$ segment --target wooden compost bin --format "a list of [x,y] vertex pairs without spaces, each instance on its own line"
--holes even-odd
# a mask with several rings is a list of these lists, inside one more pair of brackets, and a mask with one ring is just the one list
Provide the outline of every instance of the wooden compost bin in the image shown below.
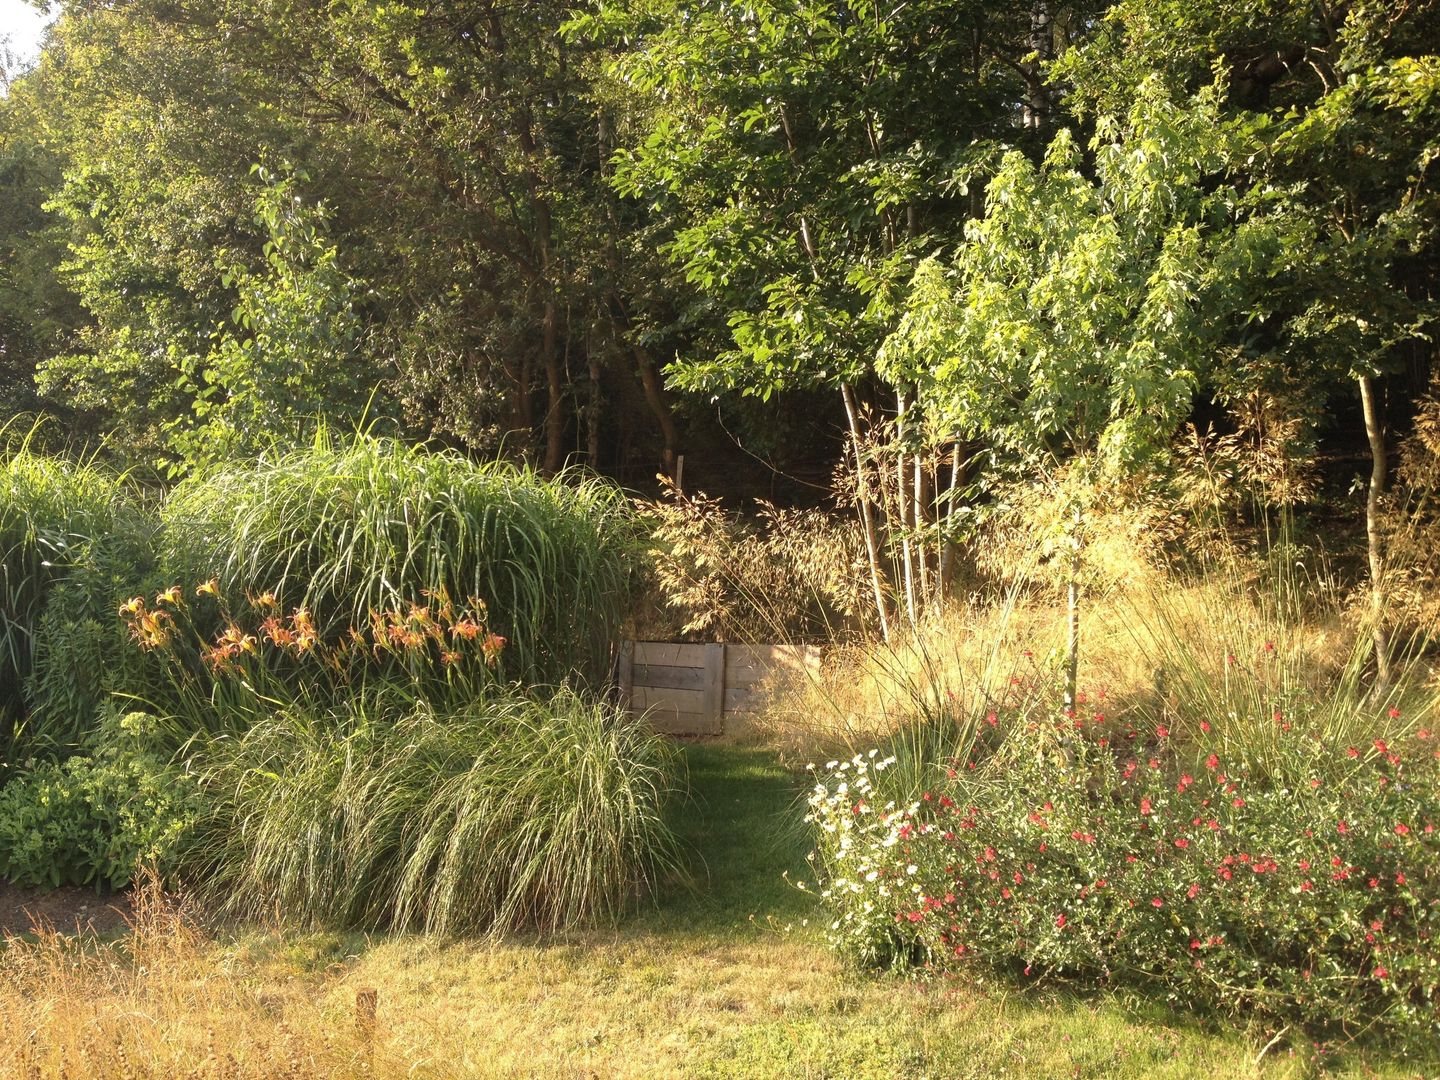
[[681,735],[719,735],[727,731],[726,718],[759,712],[764,706],[763,682],[780,671],[817,670],[822,654],[819,646],[708,644],[628,641],[621,644],[617,678],[622,703],[637,713],[648,713],[655,729],[663,733]]

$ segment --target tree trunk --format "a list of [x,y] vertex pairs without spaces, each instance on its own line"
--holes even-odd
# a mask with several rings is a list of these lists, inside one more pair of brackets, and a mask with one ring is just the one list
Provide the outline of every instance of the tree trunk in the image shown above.
[[917,533],[916,548],[919,567],[919,591],[923,607],[932,600],[929,549],[924,536],[929,523],[929,514],[927,510],[927,488],[925,476],[925,459],[918,451],[913,458],[913,497],[911,513]]
[[589,384],[589,406],[586,412],[586,450],[589,467],[593,470],[599,471],[601,417],[602,413],[602,401],[601,366],[596,349],[592,347],[587,350],[587,357]]
[[960,444],[958,440],[952,444],[952,458],[949,485],[946,492],[945,509],[945,521],[946,529],[941,531],[939,539],[940,551],[938,599],[942,604],[949,594],[954,579],[954,546],[945,535],[952,524],[955,512],[955,500],[961,476],[960,458],[961,454]]
[[1073,712],[1077,702],[1078,664],[1080,641],[1080,598],[1081,542],[1080,529],[1083,513],[1077,504],[1072,523],[1071,548],[1067,587],[1067,652],[1064,703],[1066,710]]
[[666,476],[673,479],[675,475],[678,440],[677,428],[656,369],[647,352],[639,345],[631,341],[631,348],[638,367],[646,401],[660,428],[664,444],[662,452],[662,470]]
[[1371,632],[1377,667],[1375,690],[1381,694],[1388,689],[1391,681],[1390,645],[1385,624],[1385,573],[1383,541],[1381,533],[1381,502],[1388,476],[1388,458],[1384,438],[1384,431],[1373,377],[1366,375],[1358,378],[1367,437],[1371,454],[1372,466],[1366,501],[1366,534],[1371,593]]
[[841,386],[857,473],[857,501],[859,506],[875,606],[883,640],[888,642],[890,638],[889,622],[880,566],[878,541],[863,454],[858,411],[852,387],[847,383]]
[[896,514],[899,534],[901,538],[903,575],[907,617],[912,629],[917,625],[915,582],[915,568],[913,562],[912,539],[907,510],[910,500],[906,471],[906,455],[904,450],[907,401],[904,391],[898,391],[897,396],[896,446]]
[[564,400],[564,379],[558,347],[558,306],[552,298],[545,302],[542,320],[542,354],[546,375],[548,399],[545,419],[546,447],[543,469],[549,475],[555,475],[563,465],[564,453],[564,420],[562,407]]

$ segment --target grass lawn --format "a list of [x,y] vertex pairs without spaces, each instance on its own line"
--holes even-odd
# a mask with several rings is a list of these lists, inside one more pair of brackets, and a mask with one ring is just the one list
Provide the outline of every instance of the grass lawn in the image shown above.
[[694,891],[675,889],[660,904],[611,929],[548,943],[450,943],[413,936],[251,935],[224,955],[262,986],[302,987],[338,1028],[351,1026],[356,990],[378,989],[377,1039],[406,1067],[422,1075],[789,1077],[1212,1077],[1338,1075],[1433,1076],[1433,1067],[1389,1059],[1376,1049],[1327,1055],[1321,1065],[1281,1044],[1260,1056],[1269,1034],[1216,1028],[1139,1003],[1013,987],[918,982],[848,973],[831,957],[815,928],[801,923],[814,913],[808,897],[782,880],[784,871],[804,877],[804,838],[787,826],[796,785],[765,750],[693,745],[686,752],[696,798],[683,819],[685,839],[706,865]]

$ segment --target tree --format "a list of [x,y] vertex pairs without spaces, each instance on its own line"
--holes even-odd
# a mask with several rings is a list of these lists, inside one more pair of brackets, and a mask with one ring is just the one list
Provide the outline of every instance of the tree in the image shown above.
[[[872,358],[896,321],[896,302],[921,255],[954,236],[975,205],[952,181],[956,173],[989,160],[998,140],[1031,140],[1020,119],[1027,92],[1025,58],[1035,45],[1029,14],[990,0],[930,0],[887,6],[861,0],[826,3],[695,3],[690,0],[603,0],[596,13],[573,24],[575,33],[616,44],[611,75],[635,97],[614,181],[626,196],[649,203],[663,224],[664,250],[699,294],[698,310],[723,319],[724,336],[680,355],[667,371],[672,385],[693,395],[737,392],[767,400],[780,390],[824,388],[840,395],[858,476],[866,477],[864,404],[880,388]],[[904,555],[907,610],[915,615],[914,577],[927,568],[913,559],[909,540],[927,512],[920,457],[908,448],[891,474],[898,489],[889,500],[862,486],[859,499],[878,617],[886,625],[878,516],[886,502],[900,510],[893,529]],[[1047,33],[1062,46],[1085,4],[1055,4]],[[911,388],[901,383],[895,411],[906,415]]]
[[1065,687],[1067,706],[1075,701],[1079,649],[1080,555],[1085,514],[1102,485],[1132,474],[1165,453],[1204,376],[1213,343],[1239,307],[1248,281],[1265,269],[1275,241],[1267,231],[1237,220],[1238,195],[1220,180],[1246,135],[1220,118],[1220,88],[1208,90],[1192,101],[1175,103],[1159,81],[1149,81],[1124,119],[1101,117],[1093,140],[1094,176],[1088,174],[1081,148],[1067,130],[1057,134],[1040,166],[1011,151],[988,186],[984,217],[971,223],[952,265],[932,257],[918,269],[901,326],[885,345],[882,373],[897,383],[914,385],[930,422],[987,443],[998,468],[1053,474],[1068,466],[1069,634]]
[[1362,0],[1342,5],[1285,0],[1257,9],[1220,0],[1122,0],[1112,7],[1088,43],[1059,60],[1053,74],[1071,89],[1069,100],[1081,113],[1112,108],[1155,72],[1177,85],[1194,85],[1218,68],[1228,76],[1225,116],[1255,129],[1261,145],[1235,165],[1238,185],[1264,196],[1249,212],[1267,219],[1286,244],[1283,267],[1249,303],[1256,340],[1244,368],[1218,374],[1217,391],[1233,395],[1283,379],[1299,382],[1320,402],[1345,388],[1359,396],[1371,462],[1364,507],[1377,689],[1389,680],[1390,646],[1385,626],[1385,559],[1380,518],[1389,477],[1385,375],[1405,366],[1437,313],[1433,282],[1440,271],[1439,216],[1433,165],[1440,148],[1440,84],[1434,47],[1440,39],[1440,5],[1431,0]]

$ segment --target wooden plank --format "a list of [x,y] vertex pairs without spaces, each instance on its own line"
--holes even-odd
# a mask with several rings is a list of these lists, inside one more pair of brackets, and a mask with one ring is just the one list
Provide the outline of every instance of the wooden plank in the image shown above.
[[643,711],[652,708],[665,708],[708,715],[707,709],[710,703],[710,695],[704,689],[692,690],[664,688],[636,685],[633,691],[632,708],[636,711]]
[[706,654],[704,691],[705,697],[703,713],[717,722],[723,721],[724,703],[724,693],[727,645],[722,644],[708,645]]
[[654,730],[662,734],[677,735],[720,735],[723,731],[723,721],[710,718],[698,713],[686,712],[677,712],[673,710],[658,710],[648,715],[649,722]]
[[626,640],[621,643],[617,664],[617,682],[619,698],[620,708],[630,708],[633,688],[633,668],[634,642]]
[[726,675],[726,689],[753,689],[775,676],[777,672],[775,668],[763,668],[747,667],[749,668],[728,669]]
[[725,693],[725,714],[753,714],[763,712],[769,695],[745,689],[727,689]]
[[633,684],[651,687],[665,687],[677,689],[704,689],[706,673],[703,668],[643,664],[633,666]]
[[671,666],[704,668],[708,645],[658,642],[636,642],[634,652],[634,663],[639,665]]

